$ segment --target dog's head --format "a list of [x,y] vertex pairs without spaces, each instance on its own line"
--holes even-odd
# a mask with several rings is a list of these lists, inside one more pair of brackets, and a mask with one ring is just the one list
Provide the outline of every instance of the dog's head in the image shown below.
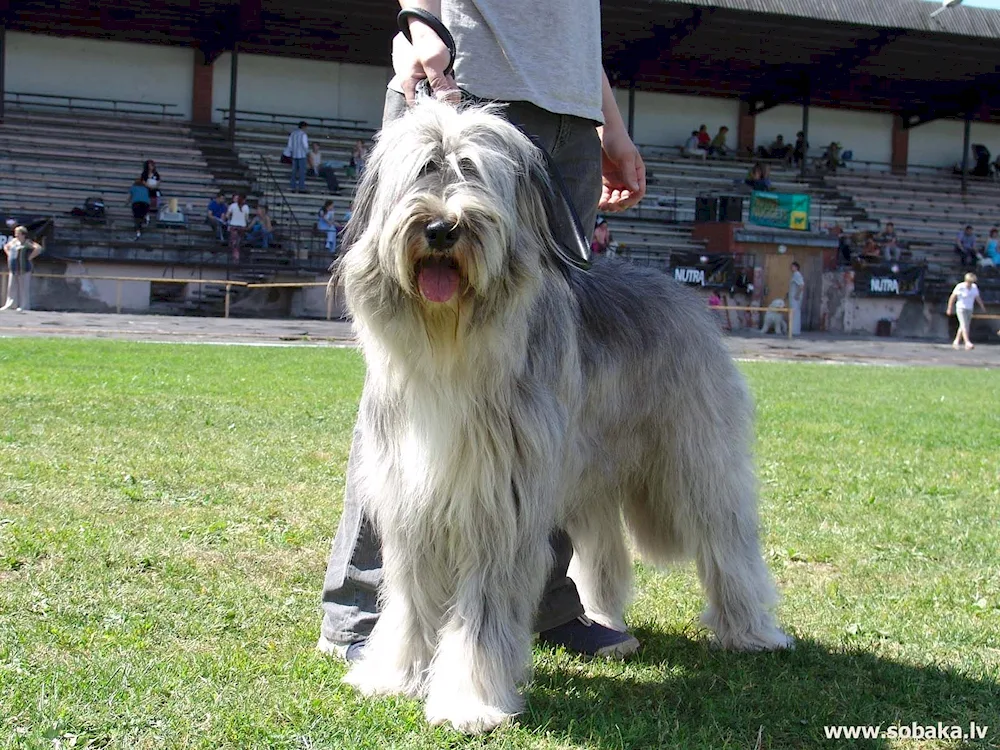
[[769,306],[774,309],[781,308],[785,307],[785,303],[784,299],[780,298],[776,298],[771,302]]
[[458,317],[465,321],[485,320],[537,286],[542,263],[551,253],[545,197],[550,189],[542,155],[528,138],[488,106],[458,108],[429,99],[411,108],[407,114],[386,126],[377,139],[359,187],[345,239],[347,250],[341,265],[349,307],[356,317],[413,315],[426,322]]

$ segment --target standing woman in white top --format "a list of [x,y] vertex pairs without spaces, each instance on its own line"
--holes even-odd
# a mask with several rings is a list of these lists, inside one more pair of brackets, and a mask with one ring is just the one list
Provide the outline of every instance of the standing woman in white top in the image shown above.
[[18,311],[30,310],[30,289],[32,266],[32,261],[42,252],[43,247],[38,243],[28,239],[26,226],[17,226],[14,230],[14,237],[3,246],[8,261],[9,279],[8,297],[5,304],[0,310],[7,310],[13,307]]
[[963,281],[956,285],[948,301],[947,316],[952,315],[956,310],[959,323],[958,331],[952,344],[953,348],[958,349],[960,339],[964,339],[964,344],[966,351],[974,348],[969,337],[969,330],[976,301],[985,314],[986,309],[979,292],[976,275],[972,273],[967,273]]
[[250,210],[245,201],[245,195],[240,194],[234,196],[234,201],[229,207],[226,214],[226,220],[229,227],[229,245],[234,263],[238,264],[240,260],[240,249],[244,235],[248,229]]

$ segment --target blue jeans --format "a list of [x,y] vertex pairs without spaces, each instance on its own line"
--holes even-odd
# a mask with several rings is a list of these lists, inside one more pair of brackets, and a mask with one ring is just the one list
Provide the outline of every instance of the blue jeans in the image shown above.
[[294,190],[298,189],[305,190],[306,184],[307,162],[307,158],[292,158],[292,165],[290,183],[290,189]]
[[268,249],[270,243],[274,241],[274,236],[273,232],[266,231],[260,224],[254,224],[249,231],[245,239],[252,244],[258,244],[263,249]]
[[[378,590],[382,580],[381,544],[375,529],[364,513],[355,475],[358,435],[355,431],[346,475],[343,509],[327,568],[322,596],[323,618],[321,634],[334,643],[347,644],[368,636],[378,617]],[[504,111],[505,116],[539,141],[551,154],[558,168],[584,228],[594,227],[601,190],[601,149],[595,123],[580,118],[553,114],[527,103],[511,103]],[[554,530],[550,540],[554,561],[535,619],[535,631],[544,631],[570,621],[584,612],[575,584],[567,575],[573,545],[565,531]],[[552,218],[554,234],[569,248],[576,247],[575,230],[561,211]],[[388,90],[383,120],[388,123],[406,111],[403,95]]]

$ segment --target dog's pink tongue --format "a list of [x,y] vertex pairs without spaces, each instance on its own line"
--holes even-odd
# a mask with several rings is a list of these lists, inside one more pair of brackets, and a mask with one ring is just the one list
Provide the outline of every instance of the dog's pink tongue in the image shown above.
[[418,284],[421,292],[426,299],[433,302],[443,303],[447,302],[456,294],[459,284],[459,275],[457,269],[445,262],[430,260],[422,265],[418,274]]

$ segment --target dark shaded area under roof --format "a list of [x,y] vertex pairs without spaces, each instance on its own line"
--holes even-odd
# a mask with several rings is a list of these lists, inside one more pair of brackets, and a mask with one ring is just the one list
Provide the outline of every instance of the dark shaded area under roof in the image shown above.
[[[609,0],[603,3],[605,64],[613,81],[639,90],[741,97],[756,110],[809,99],[813,104],[902,113],[911,122],[971,112],[976,119],[991,120],[1000,109],[1000,12],[960,6],[929,19],[936,5],[918,0],[707,0],[698,3],[675,0]],[[242,51],[387,66],[397,4],[394,0],[141,0],[25,0],[0,0],[9,29],[187,46],[203,49],[210,60],[231,47],[238,36]]]

